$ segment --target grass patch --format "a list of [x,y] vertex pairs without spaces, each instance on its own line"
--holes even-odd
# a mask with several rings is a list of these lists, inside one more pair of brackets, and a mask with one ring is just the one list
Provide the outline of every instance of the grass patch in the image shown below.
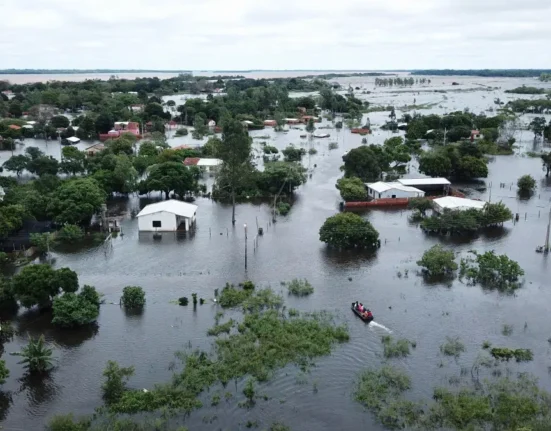
[[208,330],[207,333],[208,336],[217,336],[223,333],[229,334],[231,330],[232,327],[234,327],[236,322],[232,319],[231,318],[228,322],[221,324],[217,324],[213,327]]
[[298,279],[294,279],[289,282],[285,283],[286,286],[290,295],[301,296],[308,296],[314,292],[314,288],[306,279],[302,280]]
[[486,340],[484,342],[483,340],[482,347],[484,349],[488,349],[492,346],[491,345],[490,341]]
[[460,341],[459,337],[446,337],[446,342],[440,346],[441,353],[447,356],[452,356],[457,358],[466,350],[464,344]]
[[533,360],[533,354],[531,350],[527,349],[512,349],[501,347],[497,347],[490,350],[490,354],[496,359],[504,361],[508,361],[514,358],[518,362],[528,362]]
[[504,324],[502,328],[502,335],[507,336],[508,336],[512,335],[513,331],[513,325]]
[[409,340],[405,339],[401,339],[395,340],[390,336],[384,336],[381,338],[384,348],[384,354],[385,358],[407,357],[410,353],[410,347],[412,344]]

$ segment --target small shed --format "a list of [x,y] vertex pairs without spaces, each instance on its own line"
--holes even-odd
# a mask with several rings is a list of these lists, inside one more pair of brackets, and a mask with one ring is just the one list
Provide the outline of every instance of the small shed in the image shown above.
[[105,149],[105,145],[102,143],[97,143],[85,149],[85,153],[89,156],[93,156],[102,151]]
[[268,119],[269,120],[264,120],[264,126],[266,126],[275,127],[277,124],[276,120]]
[[168,232],[180,230],[189,231],[191,227],[195,224],[197,207],[196,205],[172,199],[151,204],[144,207],[137,216],[138,220],[138,228],[140,232]]
[[445,196],[447,197],[438,198],[433,200],[434,204],[434,210],[438,213],[442,213],[446,209],[463,211],[469,209],[473,209],[482,210],[486,204],[486,202],[479,200],[474,200],[470,199],[451,196]]
[[414,187],[405,186],[397,182],[377,182],[375,183],[367,184],[368,194],[372,199],[391,198],[409,198],[424,197],[425,192]]
[[66,138],[66,140],[71,144],[76,144],[80,142],[80,139],[78,137],[74,136],[71,137]]

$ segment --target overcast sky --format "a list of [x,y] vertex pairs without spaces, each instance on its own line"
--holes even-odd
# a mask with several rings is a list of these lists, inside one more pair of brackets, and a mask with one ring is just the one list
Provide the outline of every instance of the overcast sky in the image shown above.
[[206,70],[290,69],[381,69],[446,68],[551,68],[551,1],[545,0],[205,0],[0,0],[2,21],[0,33],[0,68],[90,68]]

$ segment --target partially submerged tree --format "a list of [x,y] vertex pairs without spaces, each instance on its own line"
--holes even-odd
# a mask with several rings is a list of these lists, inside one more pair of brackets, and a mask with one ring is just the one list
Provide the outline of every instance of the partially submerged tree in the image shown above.
[[64,223],[81,224],[89,221],[94,214],[100,210],[105,201],[105,193],[94,179],[88,178],[78,178],[65,182],[54,192],[51,200],[48,206],[48,211],[52,214],[57,222]]
[[536,187],[536,182],[534,178],[530,175],[523,175],[518,179],[517,184],[518,189],[519,193],[528,194],[532,192],[533,192]]
[[342,197],[344,201],[358,201],[365,200],[367,196],[366,186],[365,185],[360,178],[355,177],[347,178],[346,177],[338,180],[336,186],[339,190]]
[[349,213],[344,212],[328,218],[324,223],[319,232],[321,241],[338,248],[373,248],[377,246],[378,242],[379,234],[374,228],[369,221],[365,220],[357,214]]
[[232,204],[232,224],[234,225],[236,221],[235,216],[235,204],[236,190],[243,180],[243,178],[251,168],[251,139],[248,135],[247,131],[243,126],[240,121],[231,119],[223,125],[223,131],[222,140],[217,143],[217,147],[215,153],[223,162],[220,173],[225,179],[228,189],[229,187]]
[[121,367],[116,361],[108,361],[106,367],[103,372],[105,379],[104,383],[102,384],[103,398],[107,405],[118,402],[126,391],[128,390],[126,384],[128,380],[134,373],[134,367]]
[[126,286],[123,290],[123,295],[121,299],[121,303],[125,308],[130,309],[137,309],[142,308],[145,304],[145,293],[141,287],[137,286]]
[[66,293],[54,299],[53,304],[53,316],[52,323],[64,327],[74,327],[89,324],[95,322],[99,314],[99,308],[100,304],[99,295],[93,286],[85,286],[80,293]]
[[473,258],[467,258],[461,259],[460,270],[460,277],[464,277],[474,284],[479,283],[483,286],[504,291],[511,291],[520,288],[521,284],[520,278],[524,275],[524,271],[517,262],[504,255],[496,255],[494,251],[489,251],[482,254],[472,250]]
[[47,372],[52,366],[52,358],[53,350],[49,348],[45,340],[44,335],[40,335],[38,339],[34,339],[29,334],[29,343],[19,352],[13,354],[24,358],[18,363],[24,365],[28,372],[32,374]]
[[453,251],[444,249],[441,245],[436,245],[424,252],[421,260],[417,261],[417,264],[422,267],[425,274],[431,276],[441,276],[450,275],[459,268],[455,260],[455,255]]
[[540,137],[542,136],[546,126],[546,121],[545,117],[536,117],[534,118],[533,118],[529,125],[530,129],[534,134],[534,138],[535,140],[538,136]]
[[423,198],[413,198],[409,199],[408,204],[408,208],[419,211],[423,216],[425,216],[427,210],[431,210],[433,207],[433,201],[430,199],[422,197]]

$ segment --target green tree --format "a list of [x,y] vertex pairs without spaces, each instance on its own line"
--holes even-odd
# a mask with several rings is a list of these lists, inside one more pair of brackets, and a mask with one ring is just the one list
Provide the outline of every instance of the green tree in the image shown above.
[[189,168],[178,162],[167,162],[154,165],[151,168],[149,174],[143,185],[147,192],[152,191],[163,191],[168,200],[171,190],[179,196],[184,197],[189,194],[197,192],[198,188],[198,175],[195,169]]
[[99,134],[104,134],[110,131],[114,126],[114,119],[111,113],[105,111],[99,114],[95,121],[95,131]]
[[16,100],[17,99],[12,99],[9,104],[8,112],[14,117],[16,118],[20,118],[21,117],[23,112],[20,101]]
[[466,258],[461,260],[461,265],[460,276],[465,277],[475,283],[479,283],[484,286],[500,290],[509,291],[520,287],[521,283],[519,279],[524,275],[524,271],[516,261],[512,260],[507,255],[496,255],[494,251],[489,251],[482,254],[472,250],[472,253],[476,258]]
[[54,245],[54,240],[52,234],[48,232],[44,233],[30,233],[30,240],[31,244],[35,247],[38,253],[45,254],[50,250],[48,249]]
[[545,117],[535,117],[530,123],[529,125],[530,129],[534,134],[534,138],[535,140],[538,136],[542,136],[545,128],[546,126],[546,122]]
[[13,354],[24,358],[18,363],[23,365],[31,374],[39,373],[43,373],[49,370],[52,366],[52,358],[53,350],[47,346],[47,345],[43,334],[36,340],[29,335],[29,343],[19,352]]
[[467,179],[476,178],[484,178],[488,176],[488,169],[486,161],[484,159],[471,156],[465,156],[460,159],[455,171],[455,176],[458,178],[463,178]]
[[346,177],[357,177],[364,181],[377,181],[381,176],[382,172],[388,170],[390,161],[389,157],[382,152],[383,150],[372,145],[368,146],[362,146],[351,150],[343,156],[344,165],[343,169]]
[[[96,301],[99,297],[94,288],[89,286],[85,294],[65,293],[60,296],[55,298],[53,302],[53,316],[52,323],[64,327],[73,327],[85,325],[95,322],[99,314],[99,305]],[[93,292],[89,289],[93,289]]]
[[365,185],[360,178],[354,177],[349,178],[342,178],[338,180],[336,185],[337,189],[339,189],[341,196],[344,201],[358,201],[365,200],[367,195]]
[[426,211],[432,209],[433,207],[433,203],[431,199],[425,198],[413,198],[408,200],[408,208],[419,211],[424,217],[426,215]]
[[95,179],[87,178],[79,178],[64,182],[53,194],[52,199],[48,206],[48,210],[57,222],[62,223],[81,224],[89,221],[93,214],[99,211],[105,202],[105,194]]
[[70,224],[66,224],[58,231],[56,236],[56,240],[62,243],[77,243],[84,238],[84,233],[83,229],[79,226]]
[[32,147],[27,147],[25,150],[26,155],[32,160],[38,159],[39,158],[45,156],[45,153],[42,151],[37,147],[36,147],[30,146]]
[[76,136],[80,139],[84,140],[88,140],[95,136],[96,132],[96,128],[94,120],[89,116],[85,116],[80,123],[76,132]]
[[423,267],[423,272],[430,276],[442,276],[451,274],[452,273],[459,268],[455,260],[455,255],[453,251],[444,249],[441,245],[436,245],[424,252],[421,260],[417,261],[417,265]]
[[308,133],[312,134],[315,130],[316,129],[314,123],[314,121],[311,117],[308,121],[308,122],[305,129]]
[[7,161],[2,164],[3,168],[9,171],[15,172],[18,177],[23,170],[27,169],[28,163],[29,165],[30,160],[27,156],[23,155],[17,155],[10,157]]
[[446,155],[442,154],[432,151],[423,153],[419,159],[419,172],[432,177],[446,177],[450,176],[452,171],[452,167],[451,160]]
[[7,205],[0,208],[0,238],[5,238],[11,233],[18,230],[22,227],[27,212],[26,208],[21,205]]
[[126,385],[128,380],[134,373],[134,367],[120,367],[118,363],[114,361],[108,361],[106,367],[103,372],[105,379],[104,383],[102,384],[103,398],[107,405],[113,404],[119,401],[127,389]]
[[59,116],[53,116],[50,121],[50,123],[53,127],[58,128],[65,128],[69,127],[70,123],[69,119],[66,117],[62,115],[57,115]]
[[78,288],[78,278],[75,272],[67,268],[62,268],[56,271],[49,264],[37,264],[24,267],[20,272],[13,276],[12,281],[13,292],[16,299],[26,308],[30,308],[36,305],[43,307],[50,307],[53,298],[59,294],[62,289],[66,292],[75,292]]
[[517,185],[519,193],[523,193],[528,194],[532,192],[533,192],[536,187],[536,180],[530,175],[524,175],[519,178],[517,182]]
[[72,146],[67,146],[62,149],[62,160],[60,165],[60,169],[63,173],[75,175],[85,172],[85,153]]
[[265,170],[259,175],[258,182],[259,189],[268,193],[275,194],[279,193],[282,190],[290,191],[294,190],[306,181],[306,169],[297,163],[279,162],[265,164]]
[[547,153],[545,153],[541,155],[541,160],[542,158],[543,165],[546,169],[546,176],[549,176],[549,174],[551,170],[551,152]]
[[510,209],[502,202],[498,202],[496,203],[486,203],[482,211],[480,212],[479,219],[480,224],[485,227],[488,226],[492,226],[501,225],[505,222],[512,219],[513,215]]
[[365,220],[357,214],[351,213],[340,213],[327,219],[324,223],[319,232],[321,241],[333,246],[340,248],[368,248],[377,246],[379,234],[374,228],[369,221]]
[[10,372],[8,368],[6,366],[5,360],[0,360],[0,385],[5,383],[10,374]]
[[50,175],[54,176],[57,175],[59,168],[59,164],[58,160],[50,156],[40,156],[29,161],[27,166],[27,170],[32,173],[41,177],[45,175]]
[[223,132],[222,139],[218,144],[216,151],[216,156],[220,158],[223,162],[219,173],[225,178],[226,185],[229,189],[232,203],[232,224],[235,225],[235,200],[236,190],[243,182],[247,175],[251,170],[251,139],[240,121],[232,119],[226,122],[223,126]]
[[49,422],[47,427],[47,431],[90,431],[91,423],[91,419],[87,418],[75,418],[72,413],[65,415],[59,415],[53,416]]
[[141,287],[137,286],[126,286],[123,290],[123,295],[121,299],[121,302],[124,307],[128,309],[133,309],[142,308],[145,304],[145,293]]

